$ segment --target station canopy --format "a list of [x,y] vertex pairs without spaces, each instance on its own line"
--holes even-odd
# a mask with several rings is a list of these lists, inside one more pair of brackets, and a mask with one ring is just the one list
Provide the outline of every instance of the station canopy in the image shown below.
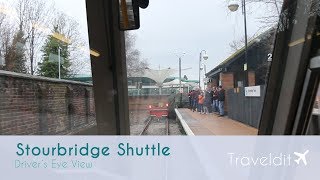
[[177,72],[177,70],[169,68],[165,69],[161,69],[157,70],[153,69],[146,69],[142,72],[136,72],[131,76],[134,77],[145,77],[149,78],[153,80],[157,83],[158,86],[163,86],[163,83],[165,79],[166,79]]

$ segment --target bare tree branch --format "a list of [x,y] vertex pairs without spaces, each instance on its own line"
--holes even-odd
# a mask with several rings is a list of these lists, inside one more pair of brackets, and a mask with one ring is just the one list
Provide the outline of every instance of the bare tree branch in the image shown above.
[[70,55],[69,59],[71,64],[70,69],[71,76],[73,76],[80,73],[83,69],[90,65],[90,57],[88,49],[89,49],[86,44],[81,35],[79,31],[80,27],[79,23],[68,16],[62,12],[58,12],[57,11],[56,16],[54,19],[53,26],[58,28],[58,32],[62,35],[65,36],[68,41],[69,41],[68,48]]
[[18,17],[18,21],[19,29],[23,31],[25,35],[27,50],[27,55],[29,60],[30,68],[30,73],[33,75],[35,71],[35,67],[37,63],[37,56],[39,53],[41,45],[45,37],[45,33],[40,29],[36,27],[40,25],[43,26],[47,26],[50,22],[54,7],[49,5],[46,1],[36,0],[19,0],[16,5],[16,10]]
[[[259,7],[259,9],[263,9],[266,10],[266,14],[262,16],[257,18],[258,22],[261,24],[259,28],[259,32],[261,30],[269,29],[273,27],[279,22],[279,18],[283,1],[284,0],[246,0],[246,4],[248,4],[252,6],[253,7]],[[243,47],[245,43],[244,37],[243,37],[239,40],[235,40],[230,43],[229,44],[230,48],[232,52],[233,53]],[[255,37],[257,35],[254,35],[250,37],[249,36],[248,41],[249,41]]]
[[135,44],[136,36],[128,32],[125,32],[125,43],[126,53],[127,69],[127,73],[129,77],[138,72],[143,72],[149,66],[147,60],[148,59],[141,59],[141,54],[139,50],[135,48]]

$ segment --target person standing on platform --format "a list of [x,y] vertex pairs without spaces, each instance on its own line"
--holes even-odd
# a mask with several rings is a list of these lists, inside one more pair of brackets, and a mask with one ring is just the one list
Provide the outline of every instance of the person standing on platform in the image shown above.
[[191,97],[192,95],[193,107],[193,109],[192,107],[193,112],[197,110],[198,108],[198,99],[199,91],[200,90],[196,89],[192,92]]
[[193,90],[190,90],[188,94],[189,102],[189,109],[192,110],[193,106],[192,94]]
[[198,97],[199,110],[198,110],[200,114],[203,114],[204,112],[203,106],[204,104],[204,96],[202,91]]
[[220,84],[218,91],[218,95],[219,111],[219,116],[224,116],[224,107],[225,95],[225,91],[221,85]]
[[205,99],[204,100],[204,114],[208,114],[212,112],[212,108],[211,107],[212,103],[213,93],[211,89],[212,88],[207,87],[205,92],[204,95]]
[[212,107],[214,112],[219,112],[218,103],[218,91],[217,87],[214,86],[213,89],[213,96]]

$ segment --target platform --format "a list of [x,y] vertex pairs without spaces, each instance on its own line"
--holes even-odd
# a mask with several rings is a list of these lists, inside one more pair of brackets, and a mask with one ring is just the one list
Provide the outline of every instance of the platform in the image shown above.
[[177,116],[187,135],[257,135],[258,131],[257,129],[237,121],[230,119],[226,116],[222,117],[218,117],[218,115],[214,114],[200,114],[197,112],[193,112],[189,109],[175,109]]

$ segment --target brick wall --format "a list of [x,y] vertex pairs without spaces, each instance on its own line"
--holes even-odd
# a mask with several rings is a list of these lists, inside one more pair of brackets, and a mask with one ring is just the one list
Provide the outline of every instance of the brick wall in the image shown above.
[[95,125],[95,114],[93,92],[91,84],[62,80],[19,74],[0,70],[0,134],[22,135],[29,134],[74,134],[80,131]]
[[210,81],[207,86],[211,88],[214,87],[218,87],[219,83],[218,79],[211,79],[211,83]]
[[[227,92],[227,90],[235,88],[234,87],[234,74],[231,72],[227,72],[229,73],[220,73],[220,78],[222,86],[225,90]],[[227,114],[228,110],[228,100],[227,93],[224,95],[226,95],[225,101],[224,104],[224,109]]]
[[255,72],[253,71],[249,71],[248,74],[248,85],[251,86],[255,86],[256,85],[255,78]]
[[234,74],[231,72],[227,72],[229,73],[220,73],[220,80],[222,84],[222,85],[225,90],[232,89],[234,88]]

